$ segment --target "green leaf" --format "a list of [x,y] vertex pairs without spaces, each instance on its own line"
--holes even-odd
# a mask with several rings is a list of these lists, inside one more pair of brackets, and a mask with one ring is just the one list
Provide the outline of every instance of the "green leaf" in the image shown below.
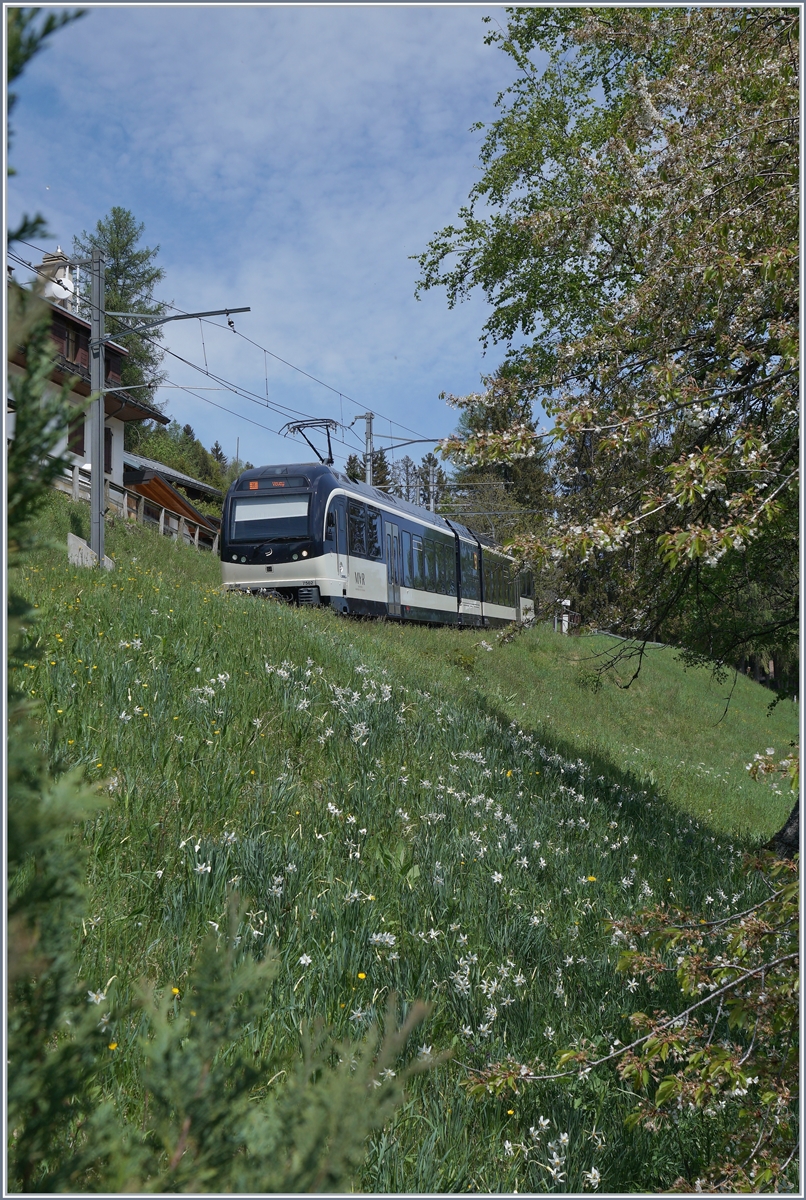
[[660,1105],[670,1098],[679,1094],[682,1087],[681,1081],[675,1076],[670,1076],[664,1078],[659,1084],[655,1094],[655,1104]]

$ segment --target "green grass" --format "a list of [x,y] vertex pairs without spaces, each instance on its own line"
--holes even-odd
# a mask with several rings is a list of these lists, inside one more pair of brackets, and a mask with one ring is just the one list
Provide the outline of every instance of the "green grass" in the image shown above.
[[[611,679],[594,692],[584,654],[602,644],[533,630],[502,646],[492,636],[363,622],[219,592],[217,561],[135,527],[114,526],[107,537],[119,569],[109,574],[68,568],[64,543],[68,526],[81,533],[87,512],[54,495],[41,522],[52,541],[12,583],[39,605],[39,622],[30,635],[44,654],[23,669],[30,694],[42,704],[43,736],[56,769],[80,763],[110,803],[84,832],[90,855],[90,913],[80,937],[81,979],[95,991],[116,975],[110,994],[120,1011],[140,978],[180,990],[201,939],[226,927],[227,896],[236,889],[245,904],[239,935],[250,954],[276,953],[281,967],[260,1024],[245,1036],[285,1057],[298,1053],[300,1024],[320,1014],[342,1032],[360,1032],[394,989],[405,1004],[421,996],[433,1005],[422,1043],[454,1058],[416,1081],[393,1125],[373,1141],[360,1186],[367,1191],[547,1191],[554,1187],[545,1167],[547,1140],[568,1132],[567,1179],[557,1190],[581,1191],[584,1172],[597,1165],[605,1191],[663,1190],[683,1171],[681,1143],[669,1136],[622,1130],[631,1102],[612,1070],[566,1087],[550,1082],[527,1086],[518,1097],[469,1099],[462,1085],[466,1069],[506,1055],[550,1066],[557,1046],[579,1037],[626,1040],[630,1011],[675,1004],[674,983],[628,992],[602,921],[668,899],[719,917],[752,897],[754,886],[738,869],[744,845],[767,837],[786,815],[789,801],[746,779],[743,765],[769,744],[782,751],[796,732],[792,705],[765,715],[770,693],[741,679],[723,721],[724,691],[700,671],[684,673],[669,651],[652,653],[637,683],[624,692]],[[119,1019],[104,1083],[135,1114],[143,1100],[134,1064],[137,1027]],[[690,1117],[683,1143],[694,1165],[707,1150],[708,1119]],[[552,1130],[535,1142],[528,1133],[544,1115]],[[379,933],[392,935],[394,946],[371,944]],[[605,1134],[603,1150],[590,1138],[593,1127]]]

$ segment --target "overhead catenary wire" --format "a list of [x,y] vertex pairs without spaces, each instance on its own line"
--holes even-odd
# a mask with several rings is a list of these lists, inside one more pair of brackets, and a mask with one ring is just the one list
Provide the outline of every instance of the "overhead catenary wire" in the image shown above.
[[[341,425],[360,447],[361,441],[351,428],[343,425],[343,399],[358,404],[352,397],[285,359],[234,328],[209,319],[199,318],[200,328],[203,320],[219,329],[228,329],[250,344],[263,351],[266,368],[266,395],[265,399],[245,388],[210,372],[208,366],[203,331],[201,335],[205,367],[203,368],[164,346],[159,344],[159,349],[220,383],[234,394],[274,410],[280,415],[288,414],[310,419],[313,415],[285,405],[269,402],[266,357],[270,356],[319,385],[339,396],[340,404]],[[377,416],[390,422],[390,438],[397,436],[391,433],[392,425],[413,434],[424,443],[440,439],[422,438],[420,433],[380,412],[376,412]],[[52,276],[9,250],[8,256],[43,278],[52,282]],[[135,334],[156,345],[156,338],[150,337],[134,328],[124,326],[118,336],[125,336]],[[92,303],[88,298],[75,294],[76,302],[92,308]],[[184,315],[186,311],[178,306],[166,303],[162,306]],[[43,254],[49,253],[32,243],[19,239],[23,243]],[[342,438],[336,438],[343,445],[348,445]],[[389,446],[388,450],[393,451],[397,447]]]
[[279,434],[279,431],[271,428],[249,418],[213,401],[186,385],[171,385],[171,386],[207,403],[244,421],[273,434]]
[[[204,389],[227,391],[242,398],[248,399],[265,407],[262,398],[257,398],[235,385],[164,347],[160,347],[165,353],[223,385],[220,389]],[[174,384],[161,384],[172,389],[182,390],[227,413],[278,436],[280,432],[198,394],[186,385]],[[9,256],[36,274],[51,282],[51,275],[9,251]],[[286,406],[272,405],[279,415],[307,415]],[[141,333],[140,336],[156,345],[156,339]],[[124,336],[128,333],[137,333],[135,329],[128,329],[118,336]],[[334,439],[346,447],[346,442],[340,438]]]
[[[118,323],[121,327],[120,331],[116,336],[136,335],[151,343],[165,353],[213,379],[235,394],[259,404],[263,407],[273,408],[280,415],[298,416],[308,418],[313,415],[289,406],[276,403],[267,404],[265,399],[245,388],[211,372],[207,366],[203,367],[162,345],[157,346],[157,338],[154,333],[148,334],[124,323],[121,319],[117,317]],[[23,259],[10,250],[7,255],[47,281],[52,282],[51,275]],[[83,297],[77,297],[83,304],[92,309],[92,301]],[[164,305],[180,313],[184,311],[173,305]],[[207,322],[223,329],[228,328],[213,322]]]
[[[351,403],[356,404],[360,403],[352,397],[285,359],[236,329],[231,329],[231,332],[280,362],[314,382],[333,392],[340,397],[340,400],[346,399]],[[373,410],[375,415],[420,438],[420,433],[391,418],[386,414]],[[208,318],[206,322],[221,329],[227,329],[228,327]],[[185,311],[174,305],[166,305],[176,311],[181,313]],[[342,425],[343,423],[343,408],[342,410]],[[427,442],[432,439],[422,439]]]
[[[264,357],[269,355],[290,368],[329,390],[340,397],[340,401],[347,399],[352,403],[357,404],[358,402],[341,390],[336,388],[278,355],[274,352],[263,346],[239,331],[232,326],[226,326],[219,323],[208,318],[206,322],[221,329],[229,329],[239,337],[246,341],[257,348],[263,351]],[[380,412],[376,412],[377,416],[390,422],[390,430],[392,424],[405,431],[413,434],[418,438],[422,437],[420,433],[410,428]],[[31,264],[19,259],[22,264],[28,267],[44,277],[50,279],[50,276],[42,272]],[[166,303],[162,307],[169,308],[178,313],[185,314],[185,310],[178,306]],[[29,242],[22,242],[27,245],[36,250],[44,255],[49,252]],[[311,415],[302,413],[297,410],[288,408],[287,411],[307,417]],[[82,297],[75,297],[82,303],[89,303],[91,308],[91,302]],[[341,411],[341,422],[343,428],[343,405]],[[268,381],[266,375],[266,390],[268,398]],[[207,362],[206,349],[204,350],[205,366]],[[432,440],[428,438],[422,438],[424,442]],[[202,335],[202,341],[204,349],[203,333]],[[132,334],[137,330],[131,330]],[[165,350],[164,346],[159,348]],[[390,433],[390,437],[395,436]],[[394,449],[394,447],[389,447],[389,449]],[[170,353],[167,349],[165,352]]]
[[[298,413],[298,411],[277,404],[266,406],[260,398],[209,371],[205,371],[201,366],[190,361],[170,350],[166,349],[166,353],[210,378],[223,385],[222,389],[257,404],[261,407],[270,407],[280,415],[308,415]],[[279,436],[280,431],[260,424],[252,419],[216,404],[205,397],[199,396],[199,398],[237,416],[246,421]],[[186,391],[190,394],[195,395],[192,389],[186,385],[172,385]],[[336,437],[334,440],[346,446],[344,439]]]
[[[204,350],[205,366],[194,363],[166,347],[159,344],[158,348],[168,355],[222,385],[220,390],[225,391],[259,405],[273,410],[279,415],[301,416],[305,418],[311,418],[311,414],[301,412],[288,406],[272,403],[247,389],[209,371],[203,333],[202,331],[202,345]],[[280,431],[273,429],[222,405],[218,404],[206,397],[200,395],[187,385],[175,384],[163,384],[159,386],[183,391],[235,417],[280,437]],[[8,256],[36,274],[53,283],[52,277],[46,272],[23,259],[12,251],[8,251]],[[333,391],[337,391],[328,385],[289,363],[265,348],[260,346],[244,335],[239,334],[245,340],[263,350],[265,355],[271,355],[296,370]],[[464,484],[449,480],[446,487],[460,490],[465,487],[479,487],[502,484],[511,486],[511,481],[495,481]],[[157,346],[157,339],[153,335],[149,336],[144,332],[139,332],[134,328],[128,328],[124,327],[123,331],[117,336],[125,336],[135,334]],[[349,427],[345,427],[342,421],[341,428],[352,437],[360,448],[361,444],[360,437]],[[462,513],[461,515],[478,516],[484,515],[499,516],[515,515],[507,512],[485,513]],[[334,440],[348,450],[346,439],[334,435]],[[388,417],[381,418],[401,428],[408,428]],[[517,511],[524,514],[542,511],[521,509]],[[216,322],[207,320],[211,324],[222,329],[228,328]],[[340,402],[345,398],[352,399],[344,393],[336,392],[340,398]],[[425,443],[440,439],[421,439],[416,440]],[[165,305],[179,312],[184,311],[173,305]],[[399,447],[391,446],[387,449],[393,451]],[[391,438],[396,436],[390,433],[387,437]],[[346,459],[346,454],[338,457]],[[91,307],[91,301],[85,301]],[[340,412],[343,418],[343,406]],[[199,318],[200,327],[203,319]],[[415,443],[402,443],[406,445]]]

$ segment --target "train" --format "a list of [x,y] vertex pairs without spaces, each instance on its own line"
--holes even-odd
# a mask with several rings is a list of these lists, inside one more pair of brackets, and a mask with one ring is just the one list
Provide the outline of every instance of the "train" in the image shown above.
[[487,628],[534,620],[534,585],[532,575],[488,539],[456,521],[361,482],[355,482],[329,464],[306,463],[256,467],[243,472],[229,487],[223,506],[220,545],[223,588],[277,597],[300,605],[329,606],[339,613],[422,623]]

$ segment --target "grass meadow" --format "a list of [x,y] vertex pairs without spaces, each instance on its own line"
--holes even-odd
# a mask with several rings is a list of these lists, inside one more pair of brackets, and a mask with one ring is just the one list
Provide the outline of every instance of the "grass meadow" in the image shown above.
[[66,531],[86,532],[87,511],[54,494],[40,524],[44,543],[12,584],[39,605],[26,689],[41,705],[42,731],[55,770],[80,764],[109,803],[82,832],[89,851],[90,906],[78,949],[80,977],[110,1014],[103,1088],[133,1115],[144,1104],[136,1067],[137,1023],[115,1017],[142,979],[182,1000],[183,982],[202,939],[228,937],[228,898],[237,893],[243,906],[236,936],[247,954],[275,954],[280,968],[260,1021],[243,1035],[289,1064],[298,1056],[301,1029],[316,1016],[357,1039],[394,991],[404,1006],[421,997],[433,1006],[411,1054],[451,1056],[411,1083],[406,1103],[372,1143],[357,1191],[579,1192],[598,1182],[603,1192],[660,1191],[708,1155],[710,1117],[684,1117],[675,1134],[626,1133],[622,1122],[634,1103],[611,1067],[573,1081],[526,1084],[517,1095],[468,1097],[468,1069],[509,1056],[530,1068],[551,1068],[557,1049],[585,1036],[605,1050],[627,1037],[630,1012],[675,1005],[675,981],[648,986],[618,975],[606,920],[667,899],[718,917],[760,898],[740,868],[743,849],[768,837],[788,813],[789,800],[748,779],[743,765],[769,745],[782,752],[797,735],[797,708],[788,702],[767,713],[771,693],[741,678],[724,713],[729,683],[713,684],[705,671],[684,671],[669,650],[653,651],[634,686],[623,691],[612,677],[596,685],[587,656],[604,648],[606,638],[566,639],[537,628],[502,646],[491,633],[399,628],[220,592],[218,560],[119,523],[107,535],[118,569],[103,573],[67,567]]

